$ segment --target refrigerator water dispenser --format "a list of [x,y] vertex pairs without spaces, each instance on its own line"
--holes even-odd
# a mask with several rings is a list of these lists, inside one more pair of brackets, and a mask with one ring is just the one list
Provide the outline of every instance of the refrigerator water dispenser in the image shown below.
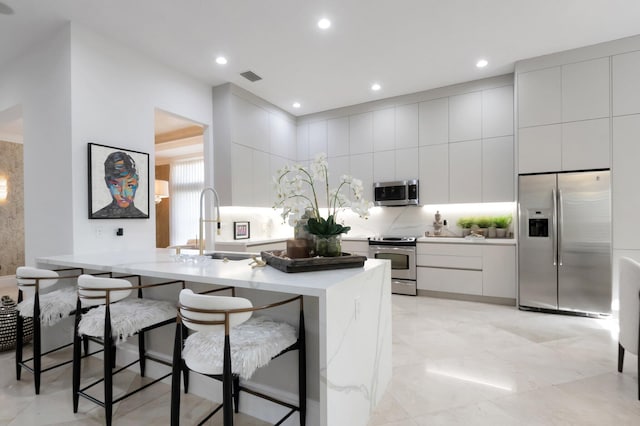
[[528,237],[538,237],[549,238],[549,214],[541,210],[528,210]]

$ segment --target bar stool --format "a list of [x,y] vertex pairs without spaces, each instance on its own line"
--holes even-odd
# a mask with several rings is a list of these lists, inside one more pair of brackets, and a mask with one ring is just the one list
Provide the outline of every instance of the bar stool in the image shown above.
[[[176,330],[174,345],[171,408],[171,426],[178,426],[180,418],[180,375],[192,371],[222,381],[224,402],[198,424],[203,424],[222,408],[224,426],[233,426],[233,411],[238,412],[240,390],[291,409],[277,424],[281,424],[297,410],[300,416],[300,425],[306,425],[306,363],[303,297],[299,296],[260,307],[253,307],[251,302],[246,298],[196,294],[188,288],[180,292]],[[272,360],[292,350],[298,350],[298,407],[240,385],[240,379],[249,379],[256,369],[266,365]],[[295,328],[288,324],[273,321],[266,317],[252,317],[252,313],[291,303],[299,302],[299,320],[297,338]],[[189,330],[195,332],[189,336]]]
[[[170,363],[146,353],[145,342],[145,332],[173,323],[176,319],[176,303],[143,298],[142,289],[180,283],[184,290],[185,281],[173,281],[143,285],[139,276],[123,276],[115,278],[105,278],[82,274],[78,279],[78,292],[74,332],[73,371],[72,387],[73,391],[73,411],[77,414],[80,396],[85,398],[105,408],[105,419],[108,426],[112,424],[112,413],[114,404],[170,376],[170,372],[134,390],[114,399],[113,392],[113,376],[138,362],[140,366],[140,376],[145,377],[145,361],[149,359],[171,367]],[[102,344],[104,349],[103,366],[104,376],[80,389],[81,373],[81,339],[87,335],[92,341]],[[115,370],[115,342],[137,334],[139,359]],[[102,382],[104,383],[104,400],[99,400],[85,391]],[[80,308],[84,306],[98,306],[84,313]],[[137,298],[128,298],[135,289],[139,290]],[[133,285],[127,278],[135,278],[138,285]]]
[[[42,357],[48,355],[72,345],[71,342],[42,353],[41,345],[42,327],[49,327],[74,314],[76,307],[76,285],[68,285],[49,292],[43,291],[53,286],[60,281],[75,281],[78,275],[61,276],[59,272],[72,273],[83,273],[83,268],[70,268],[51,270],[22,266],[17,268],[16,277],[19,291],[17,308],[19,312],[16,328],[17,335],[15,363],[17,380],[21,380],[21,373],[22,367],[34,374],[35,393],[40,394],[41,374],[45,372],[72,362],[70,359],[50,365],[46,368],[42,369]],[[24,320],[27,316],[33,318],[33,357],[23,360],[24,338]],[[85,355],[87,352],[87,342],[85,342]]]

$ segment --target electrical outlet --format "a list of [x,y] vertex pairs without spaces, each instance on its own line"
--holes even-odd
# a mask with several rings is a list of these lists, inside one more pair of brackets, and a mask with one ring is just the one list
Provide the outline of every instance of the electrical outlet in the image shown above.
[[103,236],[104,231],[102,226],[96,226],[95,229],[95,234],[96,238],[101,239]]
[[354,316],[356,320],[358,320],[360,315],[361,311],[360,297],[359,296],[354,299]]

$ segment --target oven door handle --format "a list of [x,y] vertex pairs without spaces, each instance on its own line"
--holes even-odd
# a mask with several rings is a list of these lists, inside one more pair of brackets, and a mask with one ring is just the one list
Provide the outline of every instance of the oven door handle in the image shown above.
[[382,253],[387,252],[406,254],[415,254],[415,247],[409,248],[400,247],[386,246],[369,246],[369,251],[373,253]]

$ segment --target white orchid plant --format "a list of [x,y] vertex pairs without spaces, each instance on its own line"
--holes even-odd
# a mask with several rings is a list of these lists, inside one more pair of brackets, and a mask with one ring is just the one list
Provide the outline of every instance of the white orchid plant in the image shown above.
[[[279,170],[274,178],[274,183],[276,191],[276,200],[273,207],[283,209],[281,215],[284,221],[288,219],[290,225],[294,226],[306,211],[310,211],[311,216],[307,222],[306,228],[309,233],[323,237],[327,237],[349,232],[350,227],[337,223],[336,217],[339,211],[349,208],[363,218],[367,218],[372,203],[363,198],[363,182],[348,175],[341,176],[338,187],[330,190],[329,183],[328,161],[325,153],[317,154],[309,168],[299,165],[286,166]],[[328,215],[326,219],[321,216],[319,204],[319,193],[316,183],[324,188],[328,210]],[[350,199],[344,193],[348,188],[352,194]]]

